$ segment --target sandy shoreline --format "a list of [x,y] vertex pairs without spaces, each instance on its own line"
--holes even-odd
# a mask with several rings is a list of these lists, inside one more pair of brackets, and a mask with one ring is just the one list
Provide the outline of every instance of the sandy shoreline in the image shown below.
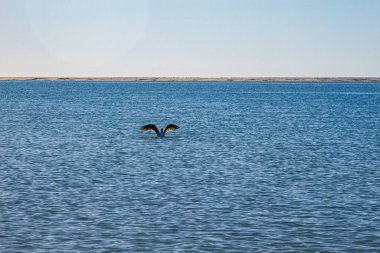
[[311,77],[256,77],[251,78],[241,77],[221,77],[213,78],[191,77],[0,77],[0,81],[44,81],[99,81],[124,82],[229,82],[227,81],[236,82],[380,82],[380,77],[333,77],[335,78],[328,77],[324,78],[318,77],[317,78]]

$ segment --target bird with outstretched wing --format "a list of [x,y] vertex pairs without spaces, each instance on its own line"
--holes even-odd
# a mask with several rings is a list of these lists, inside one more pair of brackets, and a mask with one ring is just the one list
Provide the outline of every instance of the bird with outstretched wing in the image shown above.
[[170,131],[174,131],[180,128],[180,127],[174,124],[170,124],[165,127],[165,129],[161,128],[160,132],[156,126],[157,125],[152,124],[148,124],[143,126],[139,129],[142,131],[152,131],[159,137],[165,137],[166,133]]

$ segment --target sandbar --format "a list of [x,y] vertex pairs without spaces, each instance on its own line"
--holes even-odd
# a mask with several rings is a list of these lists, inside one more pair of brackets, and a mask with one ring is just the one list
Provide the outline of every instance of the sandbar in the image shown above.
[[88,81],[111,82],[380,82],[380,77],[0,77],[0,81]]

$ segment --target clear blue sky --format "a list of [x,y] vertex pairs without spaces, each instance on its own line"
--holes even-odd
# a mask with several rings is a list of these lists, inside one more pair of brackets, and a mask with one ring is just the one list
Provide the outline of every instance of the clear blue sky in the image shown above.
[[380,77],[380,0],[0,0],[0,76],[200,76],[204,77],[233,76],[251,77],[270,76],[363,76]]

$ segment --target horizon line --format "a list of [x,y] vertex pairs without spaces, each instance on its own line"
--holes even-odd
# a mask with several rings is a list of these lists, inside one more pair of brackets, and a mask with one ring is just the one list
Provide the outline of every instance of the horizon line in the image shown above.
[[180,77],[176,76],[170,77],[142,77],[144,76],[138,77],[124,77],[120,76],[108,77],[100,77],[92,76],[86,77],[64,76],[55,76],[57,77],[49,76],[23,76],[25,77],[17,76],[9,77],[0,77],[0,81],[111,81],[118,82],[116,81],[143,82],[167,82],[171,81],[188,82],[200,82],[204,81],[219,82],[320,82],[324,81],[345,82],[380,82],[380,77],[311,77]]

